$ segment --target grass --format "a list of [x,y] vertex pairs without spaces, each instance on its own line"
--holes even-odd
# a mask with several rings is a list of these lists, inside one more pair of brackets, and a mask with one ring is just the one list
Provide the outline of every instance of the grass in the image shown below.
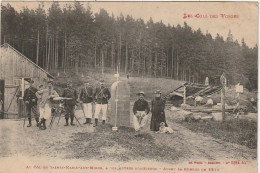
[[112,131],[110,125],[97,126],[96,132],[92,133],[76,133],[71,140],[71,144],[70,144],[74,154],[77,158],[90,160],[88,159],[109,160],[120,161],[143,160],[149,160],[169,162],[176,161],[181,157],[181,153],[176,151],[176,150],[165,145],[159,146],[155,144],[155,141],[151,134],[147,133],[141,134],[139,136],[135,136],[134,128],[122,127],[116,132]]
[[246,146],[252,149],[256,149],[257,147],[257,122],[250,121],[246,120],[240,120],[238,119],[236,120],[221,122],[210,121],[206,122],[192,122],[178,121],[180,122],[177,122],[181,124],[192,131],[197,132],[202,132],[210,135],[215,138],[224,140],[225,141],[242,145]]
[[[80,69],[79,73],[77,76],[74,71],[70,71],[66,72],[66,76],[62,73],[59,74],[64,77],[56,77],[54,81],[55,87],[55,88],[60,95],[66,86],[66,82],[68,81],[72,81],[73,85],[74,88],[78,89],[82,87],[83,87],[83,82],[87,80],[89,81],[92,86],[97,87],[99,84],[99,82],[102,78],[105,82],[105,84],[109,89],[113,83],[116,82],[116,78],[114,76],[115,71],[106,71],[102,77],[102,74],[94,69],[88,69],[83,71],[83,69]],[[153,99],[154,95],[153,93],[157,90],[160,89],[163,95],[165,95],[172,91],[183,83],[184,82],[174,80],[172,79],[158,78],[136,77],[130,77],[129,83],[130,87],[130,100],[133,101],[137,99],[137,98],[136,94],[141,91],[144,91],[146,95],[146,99],[150,101]],[[120,74],[120,79],[118,80],[122,80],[127,81],[126,75],[124,74]],[[80,76],[83,74],[84,77]]]

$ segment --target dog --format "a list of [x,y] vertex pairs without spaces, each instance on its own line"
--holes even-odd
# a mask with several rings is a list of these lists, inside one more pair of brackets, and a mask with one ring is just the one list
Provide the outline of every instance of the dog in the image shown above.
[[166,127],[164,122],[161,122],[160,125],[159,129],[159,133],[167,133],[172,134],[173,132],[173,131],[170,127]]

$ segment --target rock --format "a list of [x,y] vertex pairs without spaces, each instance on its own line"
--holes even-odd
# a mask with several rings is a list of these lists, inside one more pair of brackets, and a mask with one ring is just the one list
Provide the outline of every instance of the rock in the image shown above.
[[171,106],[170,110],[173,111],[178,111],[179,109],[177,107]]
[[212,113],[213,119],[215,121],[222,121],[223,120],[222,113],[223,112],[220,112],[216,113]]

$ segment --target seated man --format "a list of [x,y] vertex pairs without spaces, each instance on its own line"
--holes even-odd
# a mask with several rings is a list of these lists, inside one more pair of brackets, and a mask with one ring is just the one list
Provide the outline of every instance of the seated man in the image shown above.
[[145,95],[144,92],[140,92],[137,94],[139,97],[139,99],[134,103],[133,110],[134,115],[133,117],[133,121],[134,127],[136,132],[141,131],[139,130],[145,126],[147,121],[148,115],[147,115],[150,111],[149,105],[147,101],[143,99]]

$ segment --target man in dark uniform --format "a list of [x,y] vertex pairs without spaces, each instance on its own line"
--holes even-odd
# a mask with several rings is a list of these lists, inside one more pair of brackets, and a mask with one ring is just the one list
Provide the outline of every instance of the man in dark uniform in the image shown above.
[[31,125],[31,115],[33,112],[36,121],[37,123],[37,128],[39,125],[39,115],[37,105],[37,98],[35,93],[38,91],[37,89],[33,87],[34,80],[33,82],[33,80],[29,80],[30,85],[29,88],[26,89],[24,93],[23,101],[25,102],[26,108],[26,112],[28,117],[29,123],[27,126],[27,127],[31,127],[32,123]]
[[139,97],[139,99],[134,103],[133,110],[134,115],[133,118],[133,122],[135,130],[135,131],[139,132],[138,131],[145,126],[147,121],[148,115],[147,115],[150,111],[149,105],[147,101],[143,99],[145,95],[144,92],[140,92],[137,94]]
[[105,124],[106,119],[107,115],[107,109],[108,101],[111,97],[110,91],[104,86],[104,82],[102,79],[100,82],[100,86],[98,87],[94,93],[94,97],[96,102],[95,111],[94,118],[95,116],[95,122],[94,127],[98,125],[98,122],[99,114],[102,108],[103,117],[102,115],[102,124]]
[[90,86],[88,81],[87,81],[85,82],[84,83],[84,88],[81,89],[80,94],[80,104],[82,104],[82,108],[86,117],[86,122],[83,124],[88,124],[88,123],[90,124],[91,123],[92,115],[92,111],[93,95],[93,88]]
[[164,112],[165,106],[165,100],[161,98],[161,94],[160,90],[157,90],[155,93],[155,98],[152,100],[151,105],[151,110],[152,114],[150,127],[151,131],[159,131],[160,126],[161,125],[159,124],[163,122],[165,125],[165,127],[169,127],[168,126],[166,122],[165,115],[165,110]]
[[67,87],[63,92],[62,97],[71,98],[70,100],[65,100],[65,108],[66,112],[65,117],[66,122],[65,126],[68,126],[69,125],[68,120],[70,116],[71,122],[70,124],[73,126],[76,124],[73,123],[74,117],[74,113],[76,102],[76,101],[78,97],[76,90],[73,87],[72,89],[72,84],[71,82],[67,82]]

